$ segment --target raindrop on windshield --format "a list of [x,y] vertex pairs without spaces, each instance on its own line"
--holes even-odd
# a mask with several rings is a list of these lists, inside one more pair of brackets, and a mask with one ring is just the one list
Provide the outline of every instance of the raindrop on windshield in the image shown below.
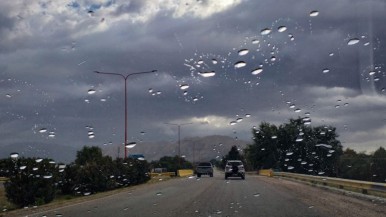
[[39,158],[35,160],[38,164],[39,163],[43,161],[43,159],[41,158]]
[[373,71],[370,71],[369,74],[371,76],[375,74],[377,72]]
[[239,56],[243,56],[249,53],[249,50],[247,49],[242,49],[238,51]]
[[315,17],[319,15],[319,11],[315,10],[313,11],[311,11],[309,15],[311,17]]
[[323,68],[323,73],[327,73],[330,72],[330,69],[326,68],[324,70]]
[[270,34],[272,30],[269,28],[264,28],[266,29],[262,29],[260,33],[262,34],[260,35],[266,35]]
[[270,138],[274,139],[277,139],[277,136],[273,136]]
[[162,194],[162,192],[158,192],[157,191],[156,196],[161,196]]
[[299,108],[294,111],[297,113],[301,112],[301,108],[300,110]]
[[260,74],[263,70],[263,69],[259,67],[260,68],[257,68],[253,70],[252,70],[251,74],[252,72],[252,75],[256,75]]
[[292,166],[288,166],[287,169],[289,170],[293,170],[295,168]]
[[234,66],[236,68],[241,68],[246,66],[246,62],[242,61],[239,61],[235,63]]
[[181,84],[183,85],[180,85],[180,89],[183,90],[185,90],[189,88],[189,85],[185,84]]
[[293,152],[288,152],[287,151],[286,156],[290,156],[293,155]]
[[281,26],[279,27],[278,28],[278,32],[283,32],[287,30],[287,27],[285,26]]
[[39,131],[39,133],[43,133],[47,132],[47,129],[45,128],[41,128]]
[[19,154],[17,153],[11,153],[10,156],[12,158],[18,158],[19,156]]
[[258,44],[260,41],[258,39],[254,39],[253,41],[252,39],[252,44]]
[[245,117],[251,117],[251,114],[246,114]]
[[230,125],[236,125],[238,123],[236,121],[232,121],[231,120]]
[[131,149],[129,148],[133,148],[137,145],[136,142],[131,142],[125,145],[127,146],[124,147]]
[[257,197],[261,196],[260,195],[260,193],[256,193],[252,196]]
[[357,38],[353,38],[349,40],[347,44],[349,45],[353,45],[357,44],[360,40]]
[[215,76],[216,73],[213,71],[208,71],[206,72],[200,72],[199,75],[206,78],[207,77],[211,77]]
[[212,63],[215,64],[219,63],[218,62],[216,59],[212,59]]
[[240,122],[243,121],[243,118],[238,118],[237,117],[236,122]]
[[88,92],[88,94],[92,95],[90,94],[95,94],[96,92],[97,91],[93,89],[89,89]]

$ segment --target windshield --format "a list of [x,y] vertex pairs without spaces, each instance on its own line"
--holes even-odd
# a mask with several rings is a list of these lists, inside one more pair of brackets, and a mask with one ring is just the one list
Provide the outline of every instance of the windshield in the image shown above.
[[202,166],[211,167],[212,166],[211,163],[201,163],[197,166]]
[[[367,214],[373,212],[384,213],[384,205],[379,205],[376,200],[360,207],[354,202],[345,208],[335,201],[347,201],[342,195],[326,197],[330,211],[314,195],[323,195],[323,190],[305,187],[289,176],[294,174],[317,177],[324,182],[333,178],[380,183],[379,190],[386,182],[386,68],[385,40],[386,0],[258,0],[67,0],[63,1],[41,0],[0,1],[0,206],[5,215],[24,216],[60,215],[65,216],[108,216],[116,210],[117,216],[254,216],[254,207],[262,207],[279,212],[284,211],[278,208],[282,203],[287,213],[272,213],[276,216],[332,216],[337,209],[341,215],[353,216],[359,213],[353,206]],[[244,165],[244,169],[225,174],[227,160],[241,160],[227,164]],[[368,186],[355,192],[380,197],[385,193],[373,192],[375,187]],[[197,174],[196,165],[213,167],[209,174]],[[67,209],[80,201],[87,201],[85,205]],[[299,187],[299,192],[290,189],[292,185]],[[330,187],[345,186],[341,183]]]

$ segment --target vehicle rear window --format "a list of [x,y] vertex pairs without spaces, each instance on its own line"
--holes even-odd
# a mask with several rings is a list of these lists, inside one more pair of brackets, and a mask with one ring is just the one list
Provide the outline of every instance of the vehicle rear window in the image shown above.
[[206,162],[205,163],[201,163],[197,166],[211,166],[211,163]]

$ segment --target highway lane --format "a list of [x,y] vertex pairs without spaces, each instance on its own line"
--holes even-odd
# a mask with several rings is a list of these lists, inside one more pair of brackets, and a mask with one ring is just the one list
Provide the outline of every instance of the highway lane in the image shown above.
[[[166,216],[175,217],[179,216],[196,217],[202,216],[206,217],[239,216],[313,216],[361,216],[354,208],[363,211],[363,207],[352,207],[359,206],[352,201],[337,208],[337,201],[342,201],[339,197],[350,198],[346,196],[339,195],[309,186],[278,179],[258,176],[247,176],[245,180],[234,178],[225,181],[222,173],[216,172],[213,178],[204,176],[199,179],[195,177],[174,179],[153,184],[137,186],[131,190],[103,198],[51,210],[27,215],[31,216],[60,216],[64,217],[75,216],[93,217],[97,216],[108,217],[112,216],[116,217],[127,216],[136,217],[153,216],[162,217]],[[382,205],[377,207],[381,210],[373,215],[367,209],[364,216],[381,216],[386,213]],[[369,207],[374,205],[370,202],[360,201],[360,203],[368,203]],[[328,199],[319,201],[315,199],[324,197]]]

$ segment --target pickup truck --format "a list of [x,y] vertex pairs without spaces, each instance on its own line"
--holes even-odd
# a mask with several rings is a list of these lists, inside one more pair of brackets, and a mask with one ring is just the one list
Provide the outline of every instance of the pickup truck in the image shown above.
[[197,175],[197,177],[201,177],[201,175],[210,175],[208,176],[213,177],[213,167],[211,163],[209,162],[203,162],[199,163],[196,167],[195,172]]

